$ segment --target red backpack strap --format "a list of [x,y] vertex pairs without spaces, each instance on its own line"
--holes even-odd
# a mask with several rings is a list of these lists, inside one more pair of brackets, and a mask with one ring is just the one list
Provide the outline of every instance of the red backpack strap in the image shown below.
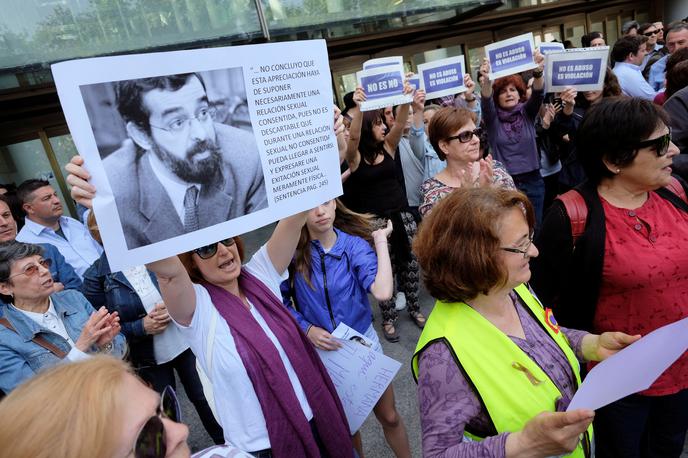
[[572,189],[555,198],[561,201],[569,218],[571,227],[571,233],[574,245],[579,237],[582,235],[585,229],[588,211],[587,205],[582,195],[576,189]]
[[665,187],[668,190],[679,197],[685,202],[688,203],[688,197],[685,189],[677,178],[671,176],[670,184]]
[[[33,336],[35,337],[31,340],[38,345],[46,349],[52,353],[60,359],[64,359],[68,354],[50,342],[42,336]],[[11,324],[5,317],[0,318],[0,323],[7,328],[12,331],[17,332]]]

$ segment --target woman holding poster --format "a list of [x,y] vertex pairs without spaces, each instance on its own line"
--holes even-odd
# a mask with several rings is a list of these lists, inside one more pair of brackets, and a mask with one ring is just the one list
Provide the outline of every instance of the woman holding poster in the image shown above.
[[[340,346],[331,333],[342,322],[363,335],[372,343],[372,349],[382,353],[382,348],[372,322],[368,292],[379,301],[389,300],[393,293],[393,278],[387,243],[387,239],[393,229],[390,221],[385,228],[372,231],[372,217],[351,212],[338,200],[330,200],[309,211],[305,226],[302,230],[294,261],[290,267],[290,279],[282,283],[282,292],[285,302],[305,333],[316,348],[326,351],[336,350]],[[382,426],[386,441],[392,449],[396,457],[411,457],[409,442],[403,420],[396,409],[393,388],[390,383],[373,409],[376,417]],[[359,432],[353,437],[362,458],[363,455]]]
[[[280,221],[267,243],[260,248],[246,265],[242,266],[243,246],[240,237],[228,238],[181,255],[160,260],[146,265],[156,275],[164,303],[196,356],[210,382],[208,401],[213,403],[226,440],[240,449],[259,457],[289,458],[294,457],[354,457],[353,446],[344,412],[336,391],[314,348],[280,300],[280,283],[287,278],[287,268],[294,254],[307,215],[303,212]],[[74,185],[71,195],[80,203],[89,207],[96,190],[87,181],[90,175],[81,166],[84,160],[76,155],[68,166],[70,183]]]
[[[688,220],[687,185],[672,177],[672,162],[680,153],[670,139],[669,117],[659,106],[640,98],[604,98],[588,109],[577,133],[578,154],[588,180],[564,195],[563,199],[573,198],[577,211],[557,200],[548,212],[538,238],[541,255],[531,263],[533,271],[532,286],[546,303],[551,304],[562,324],[596,332],[615,330],[645,335],[661,327],[688,317]],[[683,450],[688,426],[688,352],[668,369],[646,390],[619,400],[598,410],[595,422],[597,454],[602,457],[678,457]]]
[[536,140],[535,121],[544,98],[544,80],[543,76],[544,58],[539,52],[535,52],[535,61],[538,66],[533,73],[534,80],[530,98],[526,96],[527,89],[522,77],[518,75],[511,75],[497,79],[494,83],[489,80],[490,65],[486,57],[480,67],[481,79],[481,102],[483,117],[488,133],[488,139],[493,156],[504,165],[514,181],[517,188],[526,194],[533,205],[538,225],[542,218],[545,190],[543,179],[539,172],[540,164]]
[[[411,241],[417,229],[414,217],[408,210],[408,203],[405,192],[398,178],[395,163],[395,155],[409,115],[410,103],[399,106],[396,119],[390,131],[386,133],[381,114],[378,110],[362,112],[357,109],[351,123],[346,158],[351,174],[344,186],[344,200],[349,208],[358,213],[371,213],[377,217],[376,225],[384,227],[388,219],[392,220],[394,231],[391,238],[391,253],[392,265],[397,277],[397,288],[405,293],[409,314],[414,323],[421,328],[425,325],[425,317],[421,314],[419,304],[419,273],[417,261],[411,250]],[[398,315],[395,306],[395,300],[391,300],[379,302],[382,313],[384,337],[391,342],[396,342],[400,339],[394,325]],[[359,86],[354,93],[354,101],[359,107],[366,97],[363,88]],[[407,94],[414,90],[407,82],[404,89]]]
[[413,373],[417,380],[424,457],[518,457],[541,458],[564,455],[580,458],[590,458],[591,425],[595,412],[587,409],[566,410],[580,382],[579,359],[601,361],[640,338],[617,332],[598,335],[559,327],[549,309],[544,308],[526,284],[530,277],[529,260],[539,254],[532,242],[534,211],[527,197],[518,191],[488,187],[456,190],[441,201],[423,222],[414,242],[414,248],[423,269],[424,285],[437,301],[419,340],[412,362]]

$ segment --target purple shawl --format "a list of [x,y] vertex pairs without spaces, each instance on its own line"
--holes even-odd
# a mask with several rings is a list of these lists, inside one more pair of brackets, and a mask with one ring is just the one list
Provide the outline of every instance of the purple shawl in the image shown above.
[[[320,457],[320,452],[308,421],[304,415],[277,349],[240,299],[227,291],[212,284],[204,283],[215,307],[228,324],[240,356],[259,400],[265,419],[273,457],[278,458],[307,457]],[[238,280],[240,289],[264,319],[282,346],[298,377],[314,415],[314,422],[329,457],[353,457],[353,447],[346,418],[340,400],[327,372],[310,342],[302,332],[292,316],[270,289],[243,268]]]
[[497,116],[500,122],[501,127],[507,137],[511,143],[519,143],[521,139],[523,128],[524,130],[524,121],[526,116],[524,112],[525,103],[520,103],[510,110],[505,110],[501,108],[496,104],[495,105]]

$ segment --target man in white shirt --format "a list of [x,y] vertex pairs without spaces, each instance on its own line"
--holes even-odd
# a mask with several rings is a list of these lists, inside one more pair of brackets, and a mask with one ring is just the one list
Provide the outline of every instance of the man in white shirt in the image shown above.
[[90,235],[86,227],[77,220],[63,215],[63,208],[57,193],[47,181],[31,179],[22,183],[17,190],[17,195],[26,214],[25,226],[17,234],[16,240],[27,243],[42,244],[47,243],[55,246],[82,280],[84,273],[102,253],[102,248]]
[[628,96],[639,97],[652,101],[657,94],[642,76],[641,69],[641,65],[646,54],[646,47],[643,39],[638,36],[627,36],[620,39],[615,43],[611,53],[612,60],[615,62],[614,73],[617,77],[623,93]]

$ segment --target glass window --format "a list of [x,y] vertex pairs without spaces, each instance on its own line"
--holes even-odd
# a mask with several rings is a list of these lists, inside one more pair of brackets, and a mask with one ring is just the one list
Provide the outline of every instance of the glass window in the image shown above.
[[257,12],[253,0],[50,0],[3,0],[3,13],[0,17],[0,68],[9,68],[81,57],[144,49],[166,45],[222,38],[247,38],[261,34]]
[[572,44],[576,47],[580,47],[581,42],[581,38],[585,33],[585,26],[582,22],[581,24],[565,24],[564,31],[564,40],[570,40]]
[[618,28],[616,19],[608,19],[605,24],[605,39],[607,44],[611,46],[616,42],[619,36]]
[[63,204],[63,208],[67,211],[65,196],[62,193],[44,149],[40,140],[37,139],[4,146],[0,146],[0,183],[10,184],[13,183],[17,185],[28,179],[38,178],[49,181],[58,194]]

